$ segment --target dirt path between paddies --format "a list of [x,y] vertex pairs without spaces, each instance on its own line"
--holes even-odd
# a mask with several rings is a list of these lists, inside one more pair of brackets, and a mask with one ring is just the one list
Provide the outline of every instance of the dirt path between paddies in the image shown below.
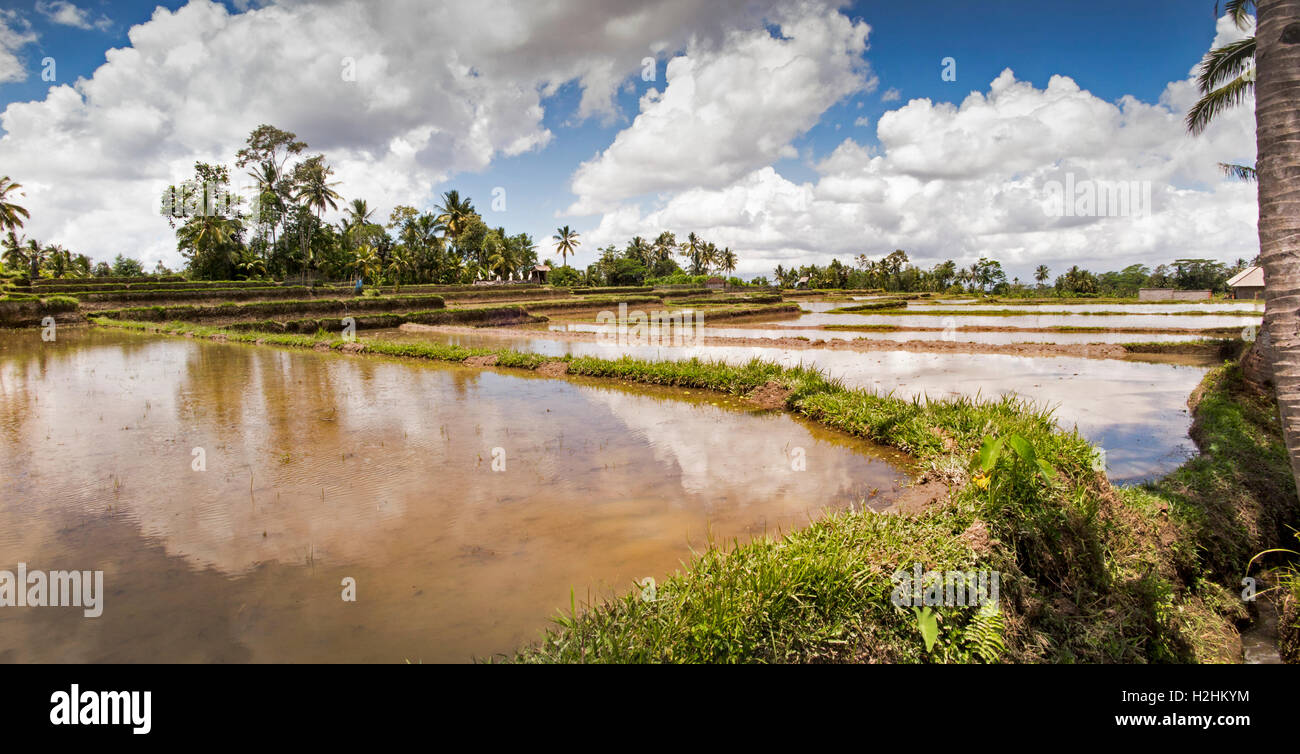
[[[1036,357],[1076,357],[1100,359],[1149,359],[1156,355],[1132,351],[1123,344],[1108,343],[1090,344],[1058,344],[1036,343],[1002,344],[933,340],[916,340],[902,341],[865,339],[812,341],[796,337],[768,338],[752,338],[712,336],[703,336],[686,341],[685,345],[760,347],[787,349],[853,351],[862,352],[897,351],[939,353],[995,354]],[[408,323],[398,327],[402,331],[416,333],[470,334],[510,338],[538,338],[558,340],[598,341],[600,333],[527,329],[512,327],[485,328],[461,326],[439,326]],[[1217,344],[1207,342],[1203,349],[1197,344],[1189,344],[1182,350],[1187,353],[1215,352]],[[660,338],[662,345],[677,345],[671,335]]]

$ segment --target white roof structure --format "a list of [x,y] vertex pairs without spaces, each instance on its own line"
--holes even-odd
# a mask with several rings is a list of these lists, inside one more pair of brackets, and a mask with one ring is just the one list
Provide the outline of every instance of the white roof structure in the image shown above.
[[1258,266],[1250,266],[1228,280],[1226,284],[1229,287],[1262,287],[1265,285],[1263,268]]

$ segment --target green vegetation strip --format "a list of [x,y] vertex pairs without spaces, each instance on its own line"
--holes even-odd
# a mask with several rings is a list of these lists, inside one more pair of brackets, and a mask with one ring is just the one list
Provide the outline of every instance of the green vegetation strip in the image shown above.
[[796,313],[800,311],[798,304],[792,303],[782,303],[784,304],[768,305],[744,306],[717,308],[706,308],[697,310],[704,318],[705,322],[727,319],[756,316],[763,316],[792,313]]
[[[547,317],[535,316],[518,306],[498,306],[469,309],[440,309],[424,311],[353,316],[354,327],[359,330],[391,328],[410,323],[433,325],[468,325],[480,327],[501,326],[545,322]],[[292,320],[287,322],[263,321],[228,325],[231,330],[301,333],[338,332],[344,328],[343,317]]]
[[404,309],[439,308],[445,306],[442,297],[429,295],[414,296],[358,297],[346,299],[324,299],[220,304],[205,306],[190,305],[142,307],[103,311],[96,314],[111,319],[130,318],[136,320],[160,322],[169,320],[192,321],[208,319],[235,319],[245,317],[262,317],[284,314],[327,312],[341,316],[360,311],[391,311]]
[[65,296],[51,296],[40,298],[33,296],[7,296],[0,299],[0,326],[23,326],[37,323],[46,316],[77,311],[79,305],[76,299]]
[[655,290],[650,286],[624,286],[622,287],[600,287],[572,288],[571,293],[576,296],[593,295],[601,295],[629,293],[649,293]]
[[639,304],[662,303],[660,296],[646,295],[626,295],[624,296],[594,296],[536,301],[524,301],[517,304],[531,311],[540,310],[569,309],[587,309],[605,307],[617,307],[621,302],[630,305]]
[[265,287],[219,288],[174,289],[162,290],[139,290],[133,289],[121,291],[68,293],[84,302],[93,303],[147,301],[171,302],[191,300],[195,301],[217,299],[234,301],[260,299],[292,299],[312,295],[312,288],[298,286],[288,287]]
[[[187,282],[183,276],[177,275],[169,275],[161,276],[148,275],[144,276],[127,277],[113,276],[87,278],[75,278],[86,282],[101,283],[148,283],[171,282]],[[34,280],[26,278],[19,278],[23,285],[43,286],[65,284],[70,278],[41,278]]]
[[48,284],[37,286],[34,290],[53,293],[106,293],[132,291],[159,291],[216,289],[229,290],[245,288],[279,288],[283,287],[271,281],[195,281],[128,283],[97,283],[90,279],[57,279]]
[[690,306],[710,304],[751,304],[778,303],[782,301],[782,297],[777,294],[754,294],[750,295],[730,296],[713,296],[696,298],[692,297],[679,300],[667,301],[670,306]]
[[[743,394],[771,384],[787,389],[786,408],[843,431],[911,453],[923,475],[951,483],[951,499],[911,515],[840,511],[785,536],[711,545],[687,567],[660,583],[652,600],[638,590],[591,606],[577,604],[537,643],[506,659],[521,662],[807,662],[816,661],[1017,662],[1121,662],[1222,661],[1243,611],[1235,591],[1248,556],[1273,541],[1273,531],[1296,524],[1295,494],[1273,404],[1266,396],[1243,396],[1237,367],[1215,369],[1202,384],[1193,435],[1205,453],[1156,486],[1114,489],[1095,468],[1096,453],[1076,431],[1060,431],[1048,413],[1009,397],[994,401],[901,399],[847,387],[808,368],[785,368],[759,359],[740,366],[697,360],[656,362],[566,356],[569,374]],[[929,571],[1000,572],[999,608],[937,607],[929,615],[894,606],[892,574],[918,565]],[[556,358],[514,351],[378,340],[361,344],[365,352],[447,361],[494,353],[498,366],[531,369]],[[341,349],[349,344],[336,338],[268,333],[239,333],[181,323],[101,321],[107,326],[307,348]],[[1007,442],[1005,453],[982,452],[994,437]],[[971,476],[977,457],[988,474]]]
[[900,309],[901,304],[895,301],[881,301],[834,308],[828,311],[831,313],[858,313],[867,311],[890,310],[896,310]]

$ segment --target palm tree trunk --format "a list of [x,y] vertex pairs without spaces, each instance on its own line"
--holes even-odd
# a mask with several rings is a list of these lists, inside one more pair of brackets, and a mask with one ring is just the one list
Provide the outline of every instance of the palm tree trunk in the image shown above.
[[1258,0],[1256,106],[1259,215],[1258,228],[1266,284],[1264,324],[1274,353],[1273,373],[1285,440],[1295,477],[1300,481],[1300,0]]

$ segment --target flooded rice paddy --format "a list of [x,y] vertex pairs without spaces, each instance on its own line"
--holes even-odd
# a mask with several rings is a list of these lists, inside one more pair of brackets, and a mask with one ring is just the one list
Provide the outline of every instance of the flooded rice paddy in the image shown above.
[[[872,331],[830,330],[815,328],[751,326],[718,327],[706,326],[695,331],[702,337],[769,339],[801,337],[811,341],[850,341],[860,339],[899,342],[919,340],[924,341],[945,341],[990,344],[1042,343],[1063,344],[1173,342],[1181,342],[1228,336],[1184,333],[1049,332],[987,332],[956,329],[947,331],[925,330]],[[611,326],[594,323],[573,322],[548,325],[548,331],[600,333],[612,333]]]
[[541,330],[534,336],[485,330],[481,333],[406,332],[377,330],[364,336],[396,340],[429,340],[472,347],[507,348],[553,356],[571,355],[616,358],[623,356],[652,360],[712,359],[738,365],[757,358],[791,366],[813,366],[851,386],[909,397],[944,398],[961,395],[991,398],[1014,393],[1040,406],[1052,408],[1060,426],[1078,429],[1083,436],[1106,449],[1109,475],[1113,481],[1130,482],[1151,479],[1173,470],[1195,451],[1187,433],[1192,419],[1185,403],[1211,364],[1192,357],[1181,363],[1149,363],[1133,361],[1059,357],[1033,357],[986,354],[885,351],[860,352],[839,350],[733,346],[639,345],[549,337]]
[[[0,611],[0,662],[400,662],[463,661],[511,650],[533,639],[570,600],[625,592],[642,577],[663,578],[712,537],[722,541],[800,526],[824,512],[864,500],[883,508],[908,479],[900,456],[785,414],[754,412],[715,394],[541,377],[420,362],[231,344],[112,331],[64,329],[55,343],[42,343],[36,330],[0,332],[0,563],[43,569],[104,570],[104,615],[88,620],[78,608],[8,607]],[[356,602],[343,601],[344,579],[355,579]]]
[[[928,314],[904,314],[894,315],[839,313],[810,310],[773,323],[788,326],[865,325],[889,325],[901,327],[982,327],[986,326],[1032,328],[1068,327],[1129,328],[1191,328],[1195,329],[1218,328],[1245,328],[1259,325],[1263,319],[1233,314],[1207,314],[1192,316],[1165,314],[1084,315],[1080,314],[1034,314],[999,316]],[[1115,311],[1116,306],[1104,311]]]

